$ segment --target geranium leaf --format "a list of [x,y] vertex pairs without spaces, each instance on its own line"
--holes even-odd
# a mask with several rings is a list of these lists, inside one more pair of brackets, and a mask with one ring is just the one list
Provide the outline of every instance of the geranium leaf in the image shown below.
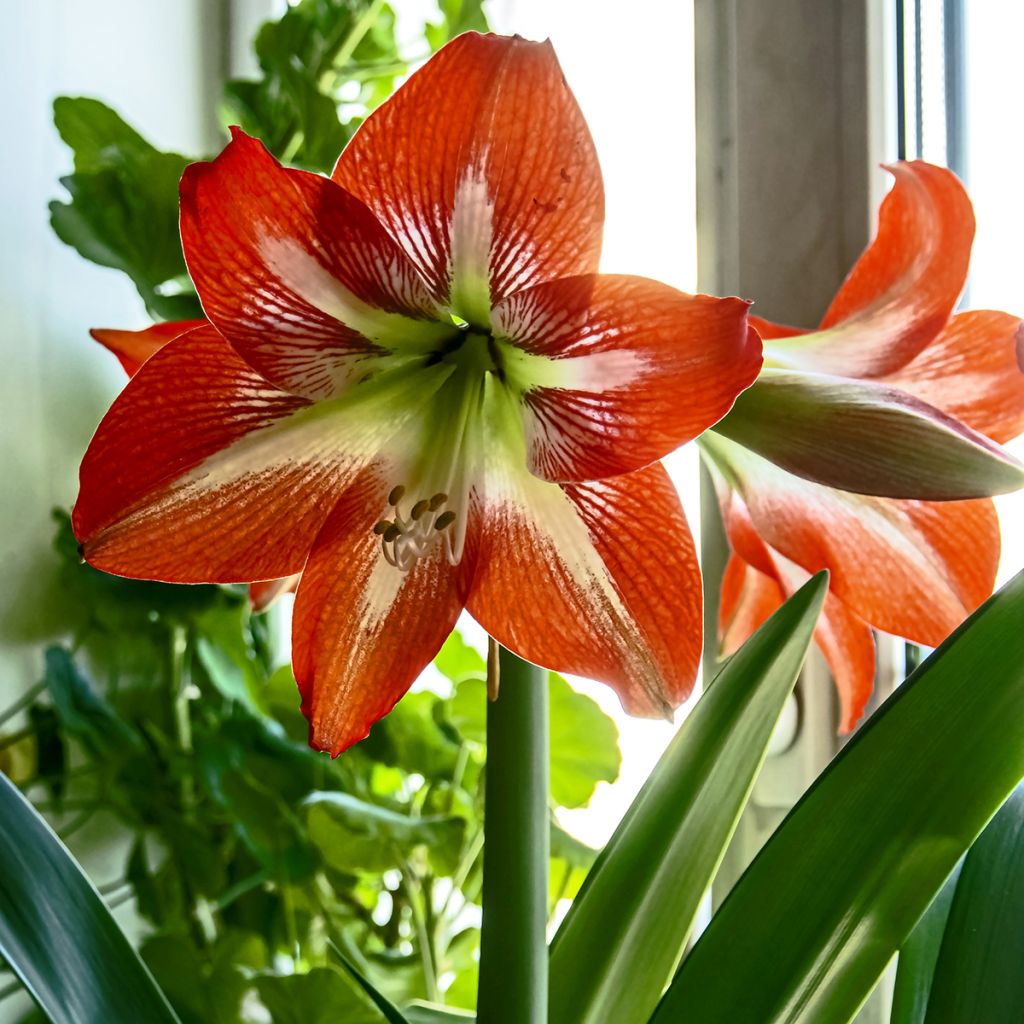
[[679,731],[592,870],[551,946],[550,1024],[639,1024],[648,1020],[682,953],[697,907],[718,866],[744,806],[779,715],[804,660],[827,588],[827,573],[817,575],[780,608],[727,663]]
[[753,1020],[767,1024],[805,1020],[847,1021],[855,1013],[965,851],[1024,774],[1024,629],[1024,572],[980,607],[880,708],[795,807],[734,888],[682,966],[652,1021],[661,1024],[695,1018],[706,1024]]
[[95,99],[60,97],[54,102],[54,120],[59,133],[75,154],[75,171],[62,180],[71,201],[50,203],[51,225],[61,240],[75,248],[86,260],[124,271],[132,279],[149,310],[157,317],[175,320],[202,317],[199,302],[188,279],[178,229],[178,183],[188,160],[182,155],[158,151],[108,107]]
[[75,860],[32,806],[4,776],[0,778],[0,880],[0,952],[53,1024],[80,1024],[84,1021],[117,1021],[178,1022],[176,1015]]

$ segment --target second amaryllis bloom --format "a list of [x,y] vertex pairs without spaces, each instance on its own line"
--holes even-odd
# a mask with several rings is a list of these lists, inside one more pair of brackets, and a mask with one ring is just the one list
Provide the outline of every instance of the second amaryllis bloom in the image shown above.
[[634,714],[660,714],[679,703],[692,687],[701,646],[701,584],[693,544],[677,496],[658,459],[719,420],[761,368],[761,351],[741,300],[686,295],[648,279],[597,275],[604,197],[592,141],[549,44],[468,33],[444,48],[362,126],[329,179],[280,166],[258,142],[239,132],[216,161],[189,167],[181,187],[181,225],[186,261],[210,323],[177,337],[147,360],[106,415],[83,461],[74,525],[88,562],[112,573],[178,582],[249,582],[302,574],[294,610],[293,662],[314,745],[337,754],[390,709],[441,645],[464,605],[493,637],[529,661],[609,682]]
[[993,503],[985,497],[1022,486],[1022,466],[998,446],[1024,430],[1024,323],[1014,315],[988,310],[952,314],[966,279],[974,230],[973,210],[962,185],[950,171],[920,161],[892,166],[895,184],[881,207],[877,237],[848,276],[817,330],[803,331],[751,318],[765,340],[765,369],[727,417],[700,441],[714,476],[732,552],[723,584],[721,628],[724,652],[731,652],[814,571],[830,569],[830,592],[816,633],[839,689],[842,730],[853,729],[871,693],[875,671],[873,627],[930,647],[936,646],[992,592],[999,556],[999,531]]

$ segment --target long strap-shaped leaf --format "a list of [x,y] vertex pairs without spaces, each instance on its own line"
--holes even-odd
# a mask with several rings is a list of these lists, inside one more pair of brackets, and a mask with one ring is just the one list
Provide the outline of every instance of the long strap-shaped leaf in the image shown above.
[[680,970],[652,1020],[653,1024],[698,1021],[705,1024],[849,1021],[959,859],[1024,773],[1024,574],[1020,575],[988,601],[888,700],[796,806],[740,880]]
[[178,1024],[178,1019],[92,885],[58,838],[30,804],[5,776],[0,775],[0,951],[53,1024],[81,1024],[85,1022],[144,1021],[148,1024]]
[[803,662],[827,588],[827,573],[813,578],[764,625],[723,668],[671,744],[595,866],[551,945],[550,1024],[634,1024],[648,1020],[679,960],[697,907],[719,864],[764,757],[771,733]]
[[961,1024],[965,1022],[994,1022],[1020,1020],[1024,1015],[1024,786],[1019,786],[968,853],[955,891],[929,997],[926,1024]]

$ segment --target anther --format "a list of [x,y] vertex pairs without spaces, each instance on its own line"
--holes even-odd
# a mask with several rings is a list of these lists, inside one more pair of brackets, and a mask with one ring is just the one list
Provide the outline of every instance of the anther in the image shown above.
[[427,500],[421,499],[414,504],[411,511],[411,516],[413,520],[418,520],[428,511],[430,504]]
[[447,502],[448,498],[447,494],[440,492],[432,496],[429,502],[429,511],[435,511]]
[[374,534],[379,536],[385,534],[388,529],[395,525],[391,521],[383,520],[375,524],[373,531]]
[[388,504],[396,507],[401,500],[405,493],[406,488],[402,485],[396,485],[390,492],[388,498]]
[[449,510],[440,515],[435,521],[434,526],[436,530],[441,531],[450,526],[456,520],[456,512]]
[[390,543],[394,541],[402,534],[402,530],[395,524],[391,523],[387,527],[383,534],[383,539],[385,543]]

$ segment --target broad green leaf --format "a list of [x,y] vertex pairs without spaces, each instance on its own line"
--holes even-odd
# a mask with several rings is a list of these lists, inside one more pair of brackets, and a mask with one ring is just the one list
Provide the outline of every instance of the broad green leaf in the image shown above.
[[441,23],[429,24],[425,28],[425,35],[432,50],[436,50],[461,33],[468,31],[489,32],[487,20],[482,8],[482,0],[439,0],[437,5],[442,18]]
[[454,683],[470,677],[483,678],[486,674],[486,661],[476,649],[466,642],[458,631],[452,631],[433,661],[439,671]]
[[338,870],[381,871],[401,866],[403,860],[417,847],[443,847],[456,851],[461,847],[465,824],[464,818],[452,816],[413,817],[369,803],[347,793],[335,792],[315,792],[306,801],[309,837],[319,848],[326,862]]
[[387,1019],[350,977],[338,970],[330,967],[315,967],[307,973],[287,976],[269,975],[255,978],[255,986],[261,1000],[269,1012],[274,1024],[351,1024],[385,1024]]
[[678,962],[700,900],[714,876],[764,758],[771,733],[803,663],[827,589],[827,573],[815,576],[768,620],[726,664],[683,725],[595,865],[551,946],[550,1024],[630,1024],[648,1021]]
[[70,197],[70,202],[53,201],[50,205],[51,223],[58,236],[91,262],[121,270],[130,276],[153,315],[168,319],[184,319],[202,316],[197,298],[188,279],[178,231],[178,184],[188,160],[182,155],[157,151],[108,107],[95,99],[60,97],[54,102],[54,120],[61,137],[74,151],[75,171],[61,180]]
[[58,717],[66,731],[80,740],[93,751],[104,753],[121,748],[137,747],[140,739],[117,714],[108,702],[93,689],[92,685],[76,667],[68,651],[59,645],[54,645],[46,649],[44,679]]
[[959,864],[947,879],[899,952],[897,972],[894,987],[889,1024],[924,1024],[928,999],[945,928],[960,872]]
[[1024,1012],[1024,784],[1017,789],[985,829],[966,856],[951,907],[929,997],[926,1024],[954,1024],[1019,1020]]
[[581,842],[552,822],[550,833],[551,868],[549,874],[550,906],[552,911],[562,899],[575,899],[599,852]]
[[[552,798],[557,805],[569,808],[586,806],[599,781],[613,782],[618,776],[621,760],[618,744],[618,731],[614,723],[591,698],[576,692],[565,679],[556,673],[549,673],[550,767]],[[445,705],[445,716],[463,739],[480,744],[486,743],[486,721],[487,701],[486,684],[482,678],[471,676],[459,681],[453,696]]]
[[0,776],[0,937],[0,952],[54,1024],[81,1024],[86,1021],[115,1021],[178,1022],[174,1013],[84,873],[46,823],[5,777]]
[[390,713],[374,725],[369,735],[359,746],[360,751],[368,757],[399,768],[407,774],[418,773],[430,780],[450,779],[453,774],[459,754],[459,747],[435,716],[435,710],[441,699],[431,691],[421,691],[406,695]]
[[1004,493],[1024,486],[1024,467],[1000,446],[949,415],[896,388],[880,382],[769,368],[739,397],[731,411],[714,429],[790,472],[825,485],[871,495],[934,500],[966,499]]
[[598,782],[614,782],[618,777],[621,764],[617,727],[592,699],[575,691],[561,676],[551,672],[549,679],[549,696],[551,771],[551,795],[557,805],[568,808],[582,807],[589,803]]
[[745,873],[686,960],[652,1021],[661,1024],[692,1019],[707,1024],[754,1020],[764,1024],[803,1021],[841,1022],[850,1020],[965,851],[1024,774],[1024,572],[978,609],[881,707],[796,806]]

